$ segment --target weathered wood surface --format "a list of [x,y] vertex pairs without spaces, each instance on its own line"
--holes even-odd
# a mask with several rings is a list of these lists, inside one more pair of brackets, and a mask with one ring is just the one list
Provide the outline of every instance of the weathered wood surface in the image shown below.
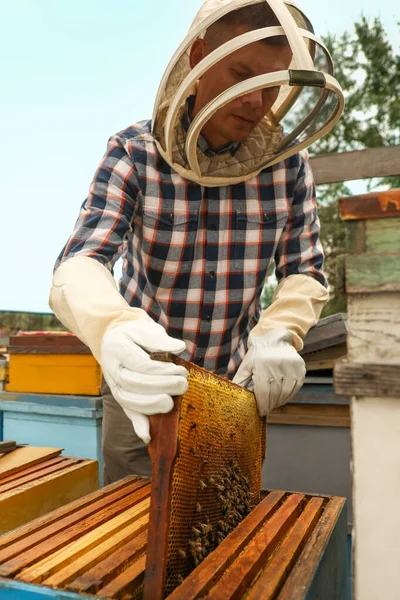
[[272,491],[228,537],[224,539],[214,552],[209,555],[183,583],[171,593],[167,600],[181,600],[194,599],[202,596],[209,591],[212,586],[238,556],[244,548],[251,540],[254,536],[256,532],[277,509],[284,497],[284,492],[278,491]]
[[335,392],[339,394],[355,397],[383,397],[400,398],[400,358],[398,365],[352,363],[345,359],[338,361],[335,367]]
[[167,568],[170,516],[172,495],[171,493],[172,471],[178,448],[178,434],[179,412],[181,397],[174,397],[174,408],[169,413],[157,415],[150,418],[151,430],[150,428],[151,440],[149,447],[149,453],[152,465],[152,486],[150,516],[150,524],[148,534],[148,547],[146,561],[146,570],[144,582],[143,600],[163,600]]
[[387,146],[389,147],[372,148],[364,150],[339,153],[334,153],[311,157],[310,160],[315,181],[317,185],[331,183],[335,183],[360,179],[367,179],[377,177],[400,175],[400,146]]
[[[150,498],[146,498],[114,516],[110,513],[111,518],[107,519],[104,523],[69,543],[71,536],[67,536],[59,550],[55,551],[52,541],[48,544],[36,549],[43,552],[43,558],[38,561],[39,551],[36,557],[35,564],[24,569],[18,573],[17,578],[28,583],[47,583],[51,585],[63,585],[64,580],[69,581],[75,575],[67,568],[75,561],[85,554],[90,553],[99,546],[120,532],[126,529],[131,529],[131,536],[140,533],[147,527]],[[110,553],[112,547],[105,545]],[[48,557],[50,547],[53,555]],[[89,555],[89,566],[93,564]],[[134,523],[136,527],[131,527]]]
[[205,598],[209,600],[235,600],[242,598],[268,557],[281,541],[300,515],[305,497],[300,494],[292,494],[269,520],[255,535],[232,566],[228,569],[226,573],[216,584]]
[[145,531],[120,548],[116,548],[111,555],[101,560],[95,565],[87,570],[75,580],[67,586],[67,589],[83,593],[96,593],[132,564],[142,555],[145,553],[147,546],[147,531]]
[[[326,549],[333,531],[338,522],[339,518],[343,516],[346,500],[343,498],[334,497],[329,500],[305,547],[291,572],[288,577],[279,595],[279,600],[299,600],[303,598],[310,598],[310,596],[306,595],[311,585],[314,574],[317,569]],[[347,600],[347,581],[342,582],[345,587],[341,588],[336,580],[336,585],[332,588],[333,581],[327,576],[325,579],[325,589],[322,596],[318,595],[317,598],[331,598]],[[344,558],[344,565],[347,561],[347,555]],[[343,540],[346,544],[346,533]],[[332,565],[333,570],[336,565]],[[345,553],[344,547],[342,552]]]
[[377,292],[400,292],[400,252],[393,252],[389,253],[366,253],[359,255],[348,255],[345,260],[346,293],[351,294],[357,293],[357,294]]
[[325,349],[304,354],[301,355],[306,364],[307,371],[332,369],[337,359],[346,355],[347,347],[345,343],[343,343]]
[[276,596],[286,579],[288,570],[292,569],[302,550],[305,544],[315,527],[322,513],[324,501],[322,498],[313,498],[308,504],[303,512],[300,516],[287,536],[276,551],[271,559],[261,573],[255,584],[251,589],[246,600],[257,600],[261,598],[264,600],[274,600]]
[[[149,494],[144,497],[149,485],[147,481],[134,481],[130,477],[124,483],[120,482],[53,512],[47,526],[43,518],[3,537],[5,543],[0,554],[1,569],[23,558],[29,563],[14,573],[15,579],[25,585],[40,585],[36,589],[45,595],[62,594],[62,590],[116,599],[142,597],[145,568],[149,515]],[[335,522],[325,510],[338,499],[277,491],[268,492],[256,507],[186,579],[168,598],[168,600],[193,600],[197,598],[241,600],[249,594],[254,585],[254,597],[273,598],[295,570],[298,562],[312,543],[313,547],[319,544],[320,552],[314,552],[300,574],[306,586],[310,586],[324,559],[325,543],[334,534]],[[339,556],[346,554],[346,519],[342,524],[343,544],[332,552],[325,568],[334,573]],[[338,596],[328,595],[329,599],[347,600],[334,576],[330,575],[328,593],[337,589]],[[70,520],[75,515],[82,517],[79,522],[87,524],[82,528]],[[296,592],[290,600],[305,600],[305,595]],[[26,555],[36,550],[36,560],[26,560]],[[20,546],[26,539],[26,551]],[[100,512],[105,519],[97,519]],[[88,518],[88,508],[93,511]]]
[[32,482],[37,482],[41,478],[56,472],[64,470],[70,466],[75,465],[82,462],[82,460],[78,458],[63,458],[65,459],[55,464],[50,464],[38,471],[31,472],[27,474],[25,470],[18,473],[20,477],[13,479],[6,478],[0,480],[0,502],[1,500],[1,495],[6,492],[10,491]]
[[343,405],[330,405],[326,404],[320,405],[310,405],[292,403],[275,409],[267,416],[267,424],[294,425],[320,426],[339,427],[350,427],[350,413],[349,406]]
[[317,351],[345,343],[347,336],[347,313],[338,313],[336,314],[322,319],[312,328],[310,330],[304,340],[304,345],[303,350],[299,353],[303,356],[309,353]]
[[[39,541],[51,535],[51,529],[44,532],[41,537],[33,538],[32,536],[42,531],[51,525],[59,521],[61,529],[72,523],[64,521],[65,518],[70,517],[74,518],[82,509],[87,509],[86,513],[80,512],[76,520],[97,512],[101,506],[114,502],[119,498],[124,496],[134,491],[129,486],[138,482],[140,487],[147,484],[148,480],[134,476],[130,476],[105,487],[92,493],[89,496],[81,498],[72,503],[52,511],[44,516],[24,525],[5,535],[0,538],[0,563],[5,561],[23,551],[23,549],[27,549]],[[18,542],[22,542],[21,546],[14,546]],[[6,548],[10,548],[7,552],[3,552]]]
[[400,218],[393,218],[391,219],[382,219],[347,222],[346,226],[348,234],[347,237],[347,248],[350,253],[362,254],[363,253],[387,253],[399,251],[400,243],[399,235],[400,227]]
[[339,198],[339,210],[341,221],[355,220],[376,219],[382,219],[396,217],[400,217],[400,189],[387,190],[387,191],[364,194],[348,197]]
[[32,520],[93,491],[98,488],[98,466],[97,461],[91,460],[76,459],[77,463],[68,465],[64,468],[47,474],[43,474],[38,478],[3,492],[0,496],[0,535],[20,526],[28,521]]
[[[42,462],[46,460],[57,456],[61,453],[63,449],[57,448],[36,447],[32,446],[20,447],[8,455],[2,455],[0,462],[0,482],[5,477],[7,477],[24,469]],[[23,443],[23,439],[19,442]]]
[[0,553],[0,576],[10,577],[15,575],[35,562],[62,548],[68,543],[75,540],[84,534],[105,523],[139,501],[146,499],[150,496],[150,485],[146,482],[139,480],[103,498],[98,499],[67,515],[63,518],[42,526],[38,530],[34,529],[30,535],[21,537],[13,543],[9,543]]
[[400,293],[374,293],[366,295],[348,295],[349,332],[347,343],[348,352],[347,357],[349,361],[358,363],[387,364],[398,364],[400,355]]
[[58,354],[58,347],[70,347],[70,353],[73,354],[83,350],[90,352],[89,348],[78,338],[73,335],[28,335],[16,336],[10,336],[10,340],[8,348],[12,348],[16,351],[21,348],[26,348],[27,350],[31,348],[37,349],[41,348],[44,352],[47,348],[52,350],[53,353]]

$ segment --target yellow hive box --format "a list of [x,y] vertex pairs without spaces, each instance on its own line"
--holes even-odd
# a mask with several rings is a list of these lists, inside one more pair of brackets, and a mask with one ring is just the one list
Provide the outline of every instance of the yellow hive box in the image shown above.
[[6,390],[12,392],[41,393],[52,394],[99,395],[102,375],[100,367],[88,348],[74,336],[48,335],[34,335],[30,336],[12,336],[10,340],[11,344],[9,348],[9,366],[8,383],[6,383]]
[[46,448],[26,446],[19,448],[8,454],[0,455],[0,535],[17,527],[98,489],[98,461],[60,456],[62,450],[58,448]]

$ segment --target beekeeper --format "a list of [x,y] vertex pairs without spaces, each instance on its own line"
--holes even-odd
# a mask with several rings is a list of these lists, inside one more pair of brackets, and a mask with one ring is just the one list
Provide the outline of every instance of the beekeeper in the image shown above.
[[[187,390],[187,371],[181,366],[151,360],[149,351],[169,351],[253,390],[262,416],[291,399],[301,386],[305,375],[305,364],[299,354],[307,331],[317,322],[328,296],[315,197],[315,188],[305,147],[331,130],[343,111],[343,95],[334,77],[331,57],[304,14],[287,0],[206,0],[168,66],[159,87],[152,120],[140,122],[111,137],[73,231],[57,261],[50,296],[50,306],[62,323],[89,347],[103,370],[103,450],[106,484],[132,473],[150,475],[150,464],[146,445],[150,439],[148,415],[171,411],[174,396]],[[273,259],[279,283],[270,306],[261,313],[260,296]],[[118,291],[112,267],[122,254],[124,264]]]

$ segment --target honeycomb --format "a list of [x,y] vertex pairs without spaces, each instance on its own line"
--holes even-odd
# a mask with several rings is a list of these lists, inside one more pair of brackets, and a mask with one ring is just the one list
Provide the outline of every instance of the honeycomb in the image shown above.
[[175,358],[174,362],[185,366],[189,371],[189,388],[181,400],[178,430],[178,453],[173,469],[171,488],[171,503],[165,595],[170,594],[190,573],[241,521],[260,501],[262,464],[265,448],[265,422],[258,415],[254,394],[191,363]]

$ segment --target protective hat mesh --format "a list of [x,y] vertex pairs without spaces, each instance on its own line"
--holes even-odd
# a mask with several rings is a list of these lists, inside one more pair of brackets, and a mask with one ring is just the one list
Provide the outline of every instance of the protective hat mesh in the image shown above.
[[[161,154],[176,171],[186,178],[208,186],[216,186],[236,183],[252,178],[263,169],[297,152],[328,132],[338,120],[343,110],[343,96],[340,86],[333,77],[333,64],[328,51],[322,42],[314,35],[312,25],[304,14],[290,2],[279,0],[207,0],[199,11],[186,37],[169,64],[160,85],[153,114],[153,132]],[[230,53],[254,41],[266,40],[268,36],[274,45],[269,48],[283,48],[275,42],[278,38],[289,45],[292,51],[292,59],[287,69],[268,73],[259,77],[254,77],[231,87],[210,103],[195,117],[187,132],[182,122],[189,97],[195,95],[199,76]],[[265,89],[279,86],[279,94],[272,107],[234,153],[228,152],[209,157],[196,145],[201,129],[211,116],[224,105],[257,89]],[[248,6],[265,4],[269,6],[274,16],[272,21],[229,40],[205,57],[196,67],[197,71],[190,67],[190,51],[194,41],[205,36],[208,29],[228,13]]]

